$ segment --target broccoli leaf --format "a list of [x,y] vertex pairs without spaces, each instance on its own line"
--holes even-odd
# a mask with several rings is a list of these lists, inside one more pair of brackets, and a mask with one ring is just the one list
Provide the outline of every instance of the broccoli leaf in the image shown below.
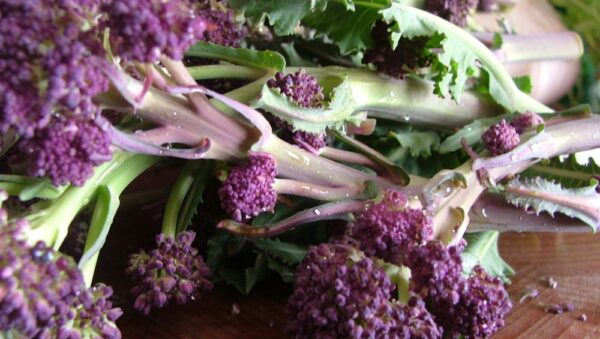
[[256,247],[269,255],[277,258],[287,264],[296,264],[300,262],[305,256],[307,252],[307,247],[299,245],[292,243],[284,242],[278,239],[268,239],[257,239],[253,241]]
[[438,150],[440,143],[440,136],[434,131],[427,131],[411,130],[404,132],[390,132],[390,135],[398,141],[402,147],[407,148],[412,157],[429,157],[432,155],[432,151]]
[[[391,25],[391,34],[392,46],[395,47],[401,37],[412,38],[423,36],[430,36],[429,48],[437,49],[442,48],[440,53],[431,52],[436,56],[433,60],[431,67],[431,77],[435,84],[435,93],[443,97],[451,96],[454,100],[458,101],[465,87],[467,79],[478,74],[477,62],[478,58],[471,48],[464,43],[461,39],[456,37],[453,31],[447,30],[437,24],[436,20],[432,20],[435,16],[421,10],[403,5],[394,4],[389,8],[381,11],[384,20]],[[494,97],[502,105],[504,100]]]
[[268,275],[269,271],[266,256],[260,252],[255,258],[253,266],[248,267],[243,270],[226,267],[222,267],[219,271],[221,277],[228,283],[232,285],[242,293],[247,295],[257,283],[265,279]]
[[390,7],[391,0],[369,0],[367,1],[362,1],[358,4],[349,12],[347,4],[333,2],[329,4],[323,13],[315,13],[308,16],[303,20],[303,24],[317,30],[318,34],[324,35],[328,38],[336,42],[342,54],[345,55],[366,49],[373,46],[373,42],[371,36],[371,30],[375,22],[380,19],[380,9]]
[[324,82],[334,81],[340,83],[332,89],[328,104],[323,108],[308,108],[300,107],[277,89],[270,88],[265,84],[258,99],[252,106],[263,109],[275,115],[291,124],[295,130],[302,130],[313,133],[318,133],[323,132],[328,128],[336,129],[342,127],[345,123],[350,122],[356,125],[367,118],[365,113],[355,113],[355,105],[349,83],[345,77],[334,79],[323,79]]
[[491,275],[500,278],[506,282],[509,282],[508,277],[514,274],[514,270],[502,259],[498,251],[498,246],[499,232],[495,231],[485,231],[465,234],[467,242],[467,246],[462,254],[463,270],[464,274],[470,274],[476,265],[480,265]]
[[210,161],[202,161],[197,168],[194,168],[192,175],[194,176],[194,180],[180,208],[179,215],[177,220],[176,231],[178,233],[186,229],[191,222],[193,217],[197,214],[197,208],[203,201],[203,195],[208,179],[211,174],[214,162]]
[[579,164],[575,155],[571,155],[562,160],[558,157],[543,161],[528,168],[528,169],[520,175],[527,178],[540,176],[549,180],[554,180],[560,183],[564,187],[572,188],[589,186],[590,180],[595,177],[600,175],[600,168],[592,158],[589,158],[587,164]]
[[268,50],[264,51],[253,50],[244,48],[238,48],[218,45],[200,41],[195,44],[188,49],[185,54],[189,56],[218,59],[227,61],[236,64],[264,69],[270,70],[273,69],[280,71],[284,69],[286,65],[285,58],[277,52]]
[[278,273],[284,282],[289,283],[293,283],[295,280],[295,270],[292,268],[268,256],[267,255],[268,266],[270,269]]
[[505,188],[505,197],[508,203],[527,209],[532,209],[538,214],[543,211],[548,213],[553,216],[557,212],[564,214],[570,217],[579,219],[592,227],[596,231],[600,225],[600,195],[596,190],[598,183],[595,179],[591,180],[591,184],[585,187],[573,188],[564,188],[558,183],[553,182],[540,177],[536,177],[528,180],[522,181],[518,178],[511,180]]
[[[244,11],[245,16],[256,21],[262,21],[266,17],[275,30],[275,33],[280,36],[292,34],[303,18],[313,12],[324,10],[329,0],[296,1],[282,0],[263,0],[259,1],[251,0],[230,0],[229,5],[234,9],[238,9]],[[349,9],[352,5],[352,0],[344,0],[343,3]]]

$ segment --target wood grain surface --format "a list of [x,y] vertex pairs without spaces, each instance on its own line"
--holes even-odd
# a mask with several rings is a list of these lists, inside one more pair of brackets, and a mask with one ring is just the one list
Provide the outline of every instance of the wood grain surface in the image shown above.
[[[500,252],[517,272],[508,288],[514,307],[507,319],[507,326],[496,334],[495,338],[600,338],[600,238],[592,234],[507,233],[501,236]],[[275,280],[262,283],[248,296],[243,296],[230,286],[220,284],[197,300],[185,306],[170,306],[164,309],[152,311],[148,317],[139,314],[129,306],[133,303],[126,291],[131,287],[123,273],[127,254],[141,247],[152,248],[152,234],[158,231],[158,215],[141,210],[118,219],[108,240],[108,248],[102,254],[98,269],[97,279],[113,285],[116,291],[116,301],[124,310],[126,314],[117,322],[125,338],[282,338],[285,319],[284,309],[287,297],[291,291],[290,287]],[[544,306],[557,303],[573,303],[575,311],[557,315],[544,312]],[[534,288],[540,292],[538,297],[518,303],[522,293]],[[550,276],[558,282],[556,288],[549,288],[544,280]],[[587,321],[576,320],[583,312],[587,317]]]

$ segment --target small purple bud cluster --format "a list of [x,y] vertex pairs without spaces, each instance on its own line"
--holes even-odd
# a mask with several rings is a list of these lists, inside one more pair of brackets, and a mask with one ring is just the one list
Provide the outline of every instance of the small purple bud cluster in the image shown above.
[[543,118],[537,114],[528,111],[528,112],[521,114],[510,121],[510,125],[514,127],[517,133],[521,135],[529,130],[534,128],[541,124],[545,123],[544,122]]
[[194,300],[199,292],[211,289],[213,284],[206,278],[210,275],[210,271],[199,254],[197,249],[191,246],[195,236],[195,232],[187,231],[178,234],[175,239],[161,234],[156,236],[157,248],[147,253],[143,251],[130,257],[129,264],[126,273],[131,276],[136,285],[131,291],[136,298],[134,307],[147,315],[153,307],[161,308],[173,300],[179,304],[185,304],[189,299]]
[[359,247],[366,255],[378,257],[388,262],[398,265],[405,264],[409,254],[416,248],[431,238],[433,234],[431,222],[422,209],[414,209],[407,206],[408,202],[406,196],[400,192],[388,188],[384,193],[382,201],[371,205],[363,212],[358,215],[350,230],[350,236],[357,241]]
[[[49,338],[53,337],[66,338],[91,337],[120,338],[120,333],[114,322],[121,314],[120,309],[114,308],[107,299],[111,294],[110,288],[104,286],[99,290],[86,290],[82,274],[77,268],[73,260],[49,248],[41,241],[31,248],[23,238],[29,227],[28,221],[20,220],[9,223],[6,211],[0,207],[0,333],[5,333],[17,337]],[[0,204],[6,195],[4,191],[0,191]]]
[[485,146],[493,156],[501,155],[509,152],[515,148],[520,142],[520,137],[515,127],[509,124],[504,119],[496,124],[491,126],[482,134],[481,138]]
[[267,81],[267,86],[270,88],[276,88],[284,95],[299,106],[307,108],[315,108],[322,107],[324,98],[323,89],[318,83],[315,77],[305,72],[303,68],[292,74],[285,74],[281,72],[277,72],[273,78]]
[[246,31],[239,25],[234,20],[233,12],[229,10],[211,9],[209,5],[199,11],[199,15],[206,20],[207,29],[202,34],[198,36],[198,40],[201,40],[215,44],[224,46],[239,47],[246,36]]
[[408,265],[411,269],[411,291],[422,297],[434,317],[436,322],[444,328],[445,333],[451,336],[457,336],[461,334],[468,337],[489,337],[504,325],[504,317],[510,310],[512,306],[507,293],[500,279],[490,277],[481,266],[476,266],[471,276],[466,278],[462,275],[461,246],[455,246],[447,247],[439,241],[431,241],[415,250],[409,258]]
[[195,40],[202,37],[207,27],[206,19],[197,14],[198,7],[190,0],[173,0],[169,1],[157,0],[142,1],[138,0],[120,0],[107,3],[102,8],[107,14],[106,26],[110,28],[111,35],[114,39],[116,53],[127,60],[143,62],[156,62],[162,54],[176,60],[182,59],[184,53]]
[[0,131],[4,132],[11,128],[22,136],[31,137],[36,129],[44,127],[50,120],[51,114],[56,110],[65,110],[90,115],[96,113],[96,107],[92,102],[92,97],[108,89],[108,81],[98,66],[104,58],[104,49],[92,30],[85,32],[81,30],[81,23],[74,13],[80,12],[76,1],[27,0],[25,1],[4,1],[0,3],[0,51],[0,127]]
[[463,27],[466,25],[467,17],[470,11],[474,10],[477,6],[479,0],[425,0],[425,10],[440,17],[449,21],[458,26]]
[[222,208],[236,221],[240,221],[254,217],[263,212],[272,211],[275,206],[277,199],[277,194],[273,186],[277,172],[275,158],[268,153],[251,153],[248,158],[248,162],[239,166],[232,168],[218,193]]
[[[299,106],[307,108],[318,108],[323,106],[324,96],[322,87],[318,84],[317,79],[313,76],[301,69],[295,73],[285,75],[280,72],[276,73],[274,78],[267,81],[268,88],[277,88],[283,94]],[[291,125],[278,117],[270,115],[269,118],[274,127],[280,129],[281,137],[285,140],[294,144],[308,151],[316,153],[322,148],[326,146],[325,133],[310,133],[305,131],[299,130],[294,131]]]
[[378,267],[375,263],[347,245],[339,244],[322,244],[311,247],[306,257],[298,267],[294,291],[287,304],[286,311],[290,318],[285,330],[293,337],[298,338],[316,337],[321,338],[371,338],[400,337],[407,333],[425,333],[424,337],[437,338],[441,337],[441,332],[435,324],[428,313],[416,299],[406,306],[390,301],[394,287],[384,270]]
[[426,52],[427,37],[417,37],[410,39],[403,37],[399,39],[397,47],[393,50],[389,38],[388,25],[382,21],[378,21],[372,29],[371,34],[374,41],[374,47],[367,50],[364,55],[363,62],[372,64],[376,67],[377,71],[397,78],[403,79],[406,74],[417,71],[420,68],[426,67],[430,65],[432,60],[430,55]]
[[76,185],[82,185],[93,173],[93,167],[111,159],[110,140],[107,134],[91,120],[86,120],[75,117],[70,118],[58,118],[46,128],[40,130],[33,138],[23,140],[19,145],[21,151],[26,155],[28,163],[28,175],[40,177],[46,176],[50,178],[53,184],[57,186],[69,183]]
[[499,7],[497,5],[496,0],[479,0],[477,6],[477,10],[479,11],[486,12],[490,12],[495,10]]

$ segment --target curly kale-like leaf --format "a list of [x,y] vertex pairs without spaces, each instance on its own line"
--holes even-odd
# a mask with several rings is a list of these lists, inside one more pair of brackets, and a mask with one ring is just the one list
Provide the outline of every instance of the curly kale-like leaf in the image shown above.
[[593,158],[589,158],[587,163],[583,164],[579,163],[575,155],[570,155],[569,157],[562,159],[558,157],[543,161],[528,168],[521,176],[526,178],[540,176],[549,180],[553,180],[560,183],[564,187],[585,187],[589,185],[591,179],[600,176],[600,168]]
[[600,195],[596,190],[598,184],[598,180],[592,179],[589,186],[576,188],[564,188],[561,184],[539,177],[523,181],[518,178],[511,180],[505,188],[505,197],[508,203],[527,209],[532,209],[538,214],[543,211],[553,215],[557,212],[564,214],[570,217],[579,219],[592,227],[596,231],[600,225]]

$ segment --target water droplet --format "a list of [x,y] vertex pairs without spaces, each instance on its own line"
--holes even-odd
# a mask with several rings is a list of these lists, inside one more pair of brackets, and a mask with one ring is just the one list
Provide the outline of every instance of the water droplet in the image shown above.
[[313,213],[316,215],[320,215],[321,213],[322,212],[318,209],[314,209]]
[[390,90],[388,94],[390,97],[394,97],[395,96],[395,92]]
[[410,117],[408,116],[403,116],[402,119],[407,122],[410,121]]
[[481,212],[482,216],[485,218],[487,218],[488,217],[487,212],[484,207],[483,209],[482,207]]
[[176,121],[178,116],[178,113],[176,111],[172,111],[167,114],[167,118],[172,121]]

